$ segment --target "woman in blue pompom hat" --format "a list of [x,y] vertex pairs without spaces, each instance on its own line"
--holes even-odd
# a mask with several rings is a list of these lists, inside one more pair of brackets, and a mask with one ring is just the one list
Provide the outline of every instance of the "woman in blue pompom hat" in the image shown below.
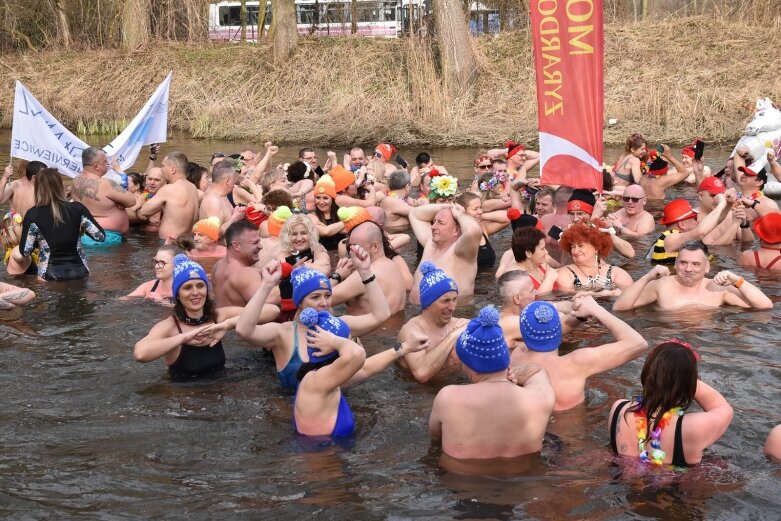
[[349,436],[354,432],[355,424],[352,412],[342,392],[342,388],[359,383],[387,368],[392,362],[408,353],[422,350],[428,347],[428,339],[419,334],[396,348],[389,349],[367,358],[363,347],[350,338],[350,328],[344,321],[325,310],[318,311],[312,308],[305,308],[300,312],[299,321],[307,330],[307,361],[301,365],[295,375],[299,383],[295,398],[293,422],[295,432],[308,436],[325,436],[342,437]]
[[144,338],[137,342],[134,348],[134,357],[136,361],[144,363],[163,358],[172,377],[192,377],[213,373],[223,368],[225,361],[225,355],[221,340],[227,331],[235,327],[241,308],[235,307],[215,309],[209,293],[207,275],[201,266],[184,255],[179,253],[173,260],[174,266],[172,290],[174,297],[174,311],[173,315],[157,323]]
[[[290,275],[293,303],[298,309],[293,321],[258,325],[260,313],[269,293],[279,282],[282,270],[280,261],[273,261],[263,269],[261,286],[245,307],[236,326],[237,333],[252,344],[272,351],[275,359],[278,378],[283,387],[294,388],[298,386],[296,374],[300,366],[309,359],[306,349],[306,338],[307,328],[300,323],[299,317],[301,308],[311,307],[318,311],[328,310],[331,306],[331,282],[322,272],[306,267],[295,268]],[[340,318],[347,323],[354,336],[359,336],[372,331],[388,319],[390,312],[384,294],[371,270],[371,258],[360,246],[354,245],[351,248],[351,261],[364,284],[372,312],[364,315],[344,315]]]

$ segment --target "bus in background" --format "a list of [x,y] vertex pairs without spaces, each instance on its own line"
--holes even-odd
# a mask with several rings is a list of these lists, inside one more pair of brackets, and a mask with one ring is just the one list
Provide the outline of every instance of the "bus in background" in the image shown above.
[[[426,0],[393,0],[387,1],[367,0],[358,0],[356,7],[356,34],[363,36],[385,37],[394,38],[410,31],[410,12],[415,23],[420,20],[422,3]],[[298,33],[302,35],[325,36],[347,36],[352,34],[351,0],[295,0]],[[233,0],[209,4],[209,39],[221,41],[239,41],[241,32],[241,20],[240,16],[241,2]],[[246,0],[247,18],[246,35],[247,41],[257,41],[260,4],[258,0]],[[264,22],[264,35],[268,30],[273,16],[270,0],[266,5],[266,16]]]

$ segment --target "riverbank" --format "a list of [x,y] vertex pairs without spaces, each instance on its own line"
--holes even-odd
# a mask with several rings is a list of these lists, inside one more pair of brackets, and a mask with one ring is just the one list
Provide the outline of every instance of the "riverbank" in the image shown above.
[[[14,80],[20,79],[41,102],[68,127],[83,132],[116,134],[141,106],[170,68],[175,71],[170,96],[169,125],[195,137],[246,140],[256,143],[271,139],[279,143],[307,143],[330,146],[387,141],[406,146],[478,146],[498,143],[512,137],[532,144],[538,137],[533,59],[529,32],[510,32],[474,40],[480,56],[480,74],[469,96],[449,100],[435,79],[436,64],[429,49],[419,41],[346,38],[303,39],[293,59],[282,67],[274,66],[268,46],[217,44],[202,47],[157,43],[145,50],[127,54],[112,49],[69,54],[51,51],[0,56],[0,126],[11,126]],[[605,128],[605,144],[621,144],[628,134],[641,129],[652,141],[685,142],[698,135],[711,142],[729,142],[741,136],[756,98],[767,96],[781,103],[781,85],[776,80],[776,52],[781,34],[713,17],[693,17],[641,24],[608,24],[605,29],[605,119],[616,118],[619,123]]]

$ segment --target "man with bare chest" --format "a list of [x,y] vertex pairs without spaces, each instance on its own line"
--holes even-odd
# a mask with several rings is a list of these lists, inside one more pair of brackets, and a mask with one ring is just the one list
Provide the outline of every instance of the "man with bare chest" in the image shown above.
[[[421,261],[432,261],[454,281],[461,295],[470,296],[474,293],[474,284],[477,268],[477,255],[481,238],[481,229],[476,220],[465,213],[462,206],[455,204],[431,204],[415,208],[409,215],[410,224],[417,239],[424,247]],[[420,266],[415,273],[413,287],[409,297],[410,303],[420,304],[419,285],[421,278]]]
[[123,234],[127,233],[129,226],[129,219],[125,208],[131,207],[136,204],[135,196],[127,191],[115,182],[104,177],[108,170],[108,158],[102,149],[95,147],[88,147],[82,152],[83,171],[74,178],[71,194],[74,201],[82,203],[92,214],[96,220],[106,232],[106,241],[110,243],[120,242]]
[[18,214],[23,218],[28,210],[35,205],[34,186],[34,176],[47,166],[39,161],[32,161],[27,164],[24,177],[14,181],[8,182],[13,174],[13,168],[10,164],[6,168],[4,174],[0,180],[0,204],[3,204],[10,199],[10,206],[12,211]]
[[167,183],[159,189],[156,195],[144,203],[137,211],[139,219],[145,221],[158,212],[162,212],[158,235],[162,239],[174,238],[191,231],[193,224],[198,220],[199,208],[199,196],[197,188],[185,178],[188,158],[181,152],[171,152],[162,160],[162,171]]
[[419,352],[409,354],[399,363],[409,369],[416,381],[424,383],[452,367],[459,368],[460,362],[454,350],[455,341],[468,323],[466,319],[452,317],[456,308],[459,289],[454,280],[429,261],[421,263],[420,269],[422,276],[419,285],[420,303],[422,310],[420,315],[410,319],[399,332],[398,341],[402,343],[412,338],[414,332],[428,338],[430,347]]
[[237,174],[232,160],[222,160],[213,166],[212,175],[212,181],[205,193],[201,202],[199,213],[201,219],[207,219],[211,217],[217,217],[221,222],[220,236],[224,236],[225,232],[231,224],[244,218],[244,207],[239,206],[233,207],[228,199],[228,194],[232,194],[236,181]]

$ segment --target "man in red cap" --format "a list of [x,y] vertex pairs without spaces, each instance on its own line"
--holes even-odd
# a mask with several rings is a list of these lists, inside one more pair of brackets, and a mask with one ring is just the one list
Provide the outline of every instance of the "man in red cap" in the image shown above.
[[[704,177],[708,177],[712,175],[711,169],[706,164],[703,168],[702,177],[697,175],[693,167],[693,160],[695,156],[695,145],[688,145],[681,150],[681,162],[686,169],[688,175],[684,181],[690,184],[696,184],[699,177],[700,181]],[[676,173],[675,168],[669,173]]]
[[767,180],[767,175],[763,168],[761,171],[755,171],[746,166],[744,157],[736,154],[733,158],[741,194],[740,200],[747,210],[748,221],[754,221],[758,217],[773,213],[781,212],[776,202],[764,195],[762,191]]
[[[736,240],[748,242],[753,241],[753,235],[749,228],[750,224],[746,219],[746,211],[742,205],[737,205],[737,207],[728,212],[727,216],[711,231],[704,236],[703,241],[707,246],[732,244]],[[715,209],[715,196],[726,193],[726,187],[719,177],[711,176],[703,179],[699,185],[698,190],[699,207],[696,211],[698,223],[702,221]],[[733,190],[729,190],[731,195]]]
[[663,210],[663,216],[659,223],[668,227],[657,239],[649,253],[650,257],[653,262],[670,264],[674,263],[680,249],[685,242],[695,240],[700,240],[722,222],[729,214],[730,208],[736,197],[733,193],[722,193],[715,196],[714,200],[715,206],[712,211],[699,222],[697,220],[697,214],[691,206],[689,202],[684,199],[676,199],[667,204]]
[[[692,240],[681,245],[675,263],[675,275],[671,275],[668,266],[658,265],[631,285],[624,289],[613,305],[613,311],[622,311],[639,308],[655,302],[664,310],[682,310],[694,307],[711,308],[727,305],[756,309],[772,309],[773,303],[758,287],[746,281],[743,277],[726,270],[719,272],[712,280],[706,277],[710,267],[708,259],[708,248],[701,240]],[[718,197],[723,200],[721,193]]]

